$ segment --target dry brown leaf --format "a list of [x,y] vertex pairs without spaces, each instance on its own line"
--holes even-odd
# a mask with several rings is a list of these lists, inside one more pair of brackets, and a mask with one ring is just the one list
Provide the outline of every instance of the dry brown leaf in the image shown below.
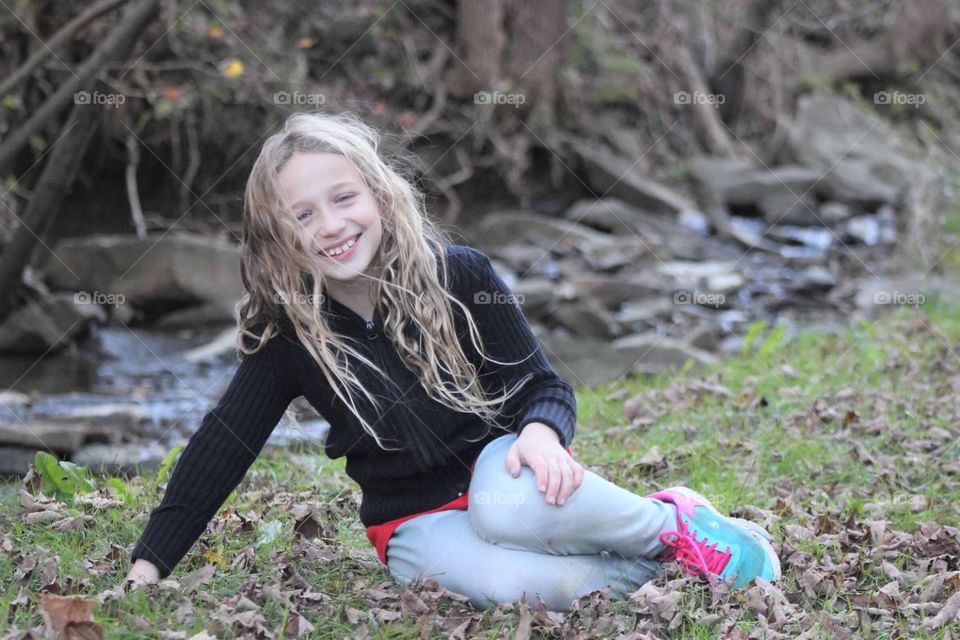
[[284,637],[300,637],[310,633],[314,630],[314,625],[309,622],[304,616],[297,612],[292,610],[287,623],[284,628]]
[[44,594],[41,598],[41,612],[49,634],[56,638],[70,638],[100,640],[104,637],[102,626],[93,620],[93,610],[96,605],[95,601],[79,597],[67,597],[49,594]]
[[923,627],[928,631],[933,631],[941,628],[956,619],[960,610],[960,592],[953,594],[947,601],[939,613],[925,622]]
[[514,634],[514,640],[528,640],[531,636],[531,618],[530,609],[528,605],[525,591],[521,596],[519,603],[519,619],[516,625],[516,630]]

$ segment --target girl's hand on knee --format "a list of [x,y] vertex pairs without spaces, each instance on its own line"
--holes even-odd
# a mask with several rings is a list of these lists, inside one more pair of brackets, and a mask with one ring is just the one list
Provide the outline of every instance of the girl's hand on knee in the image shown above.
[[538,490],[545,493],[546,503],[562,506],[583,481],[583,467],[573,459],[561,445],[556,433],[549,426],[532,423],[523,429],[520,436],[510,446],[505,461],[508,471],[514,478],[519,477],[521,464],[526,464],[534,471]]

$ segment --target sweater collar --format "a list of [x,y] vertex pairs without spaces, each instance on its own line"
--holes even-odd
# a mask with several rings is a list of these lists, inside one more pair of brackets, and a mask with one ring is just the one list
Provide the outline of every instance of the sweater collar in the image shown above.
[[[352,325],[367,326],[367,321],[352,310],[338,301],[330,295],[325,295],[324,300],[328,311]],[[374,308],[372,322],[376,325],[380,325],[380,311],[379,305]]]

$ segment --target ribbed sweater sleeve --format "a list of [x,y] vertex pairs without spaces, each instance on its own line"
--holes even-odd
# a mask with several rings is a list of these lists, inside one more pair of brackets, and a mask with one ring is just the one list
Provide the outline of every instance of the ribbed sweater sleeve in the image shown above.
[[470,271],[467,278],[469,288],[463,301],[470,310],[483,340],[486,355],[500,362],[523,362],[505,365],[483,360],[480,370],[481,382],[488,391],[498,395],[527,376],[532,376],[524,385],[504,406],[506,417],[518,416],[515,425],[518,433],[531,422],[542,422],[556,431],[564,448],[570,444],[574,435],[577,407],[575,395],[571,386],[558,375],[546,358],[541,345],[533,333],[513,293],[495,271],[488,256],[475,249],[467,247],[468,256],[465,268]]
[[219,508],[244,477],[293,399],[301,395],[299,384],[290,364],[290,350],[283,346],[284,336],[274,336],[257,354],[243,356],[231,382],[215,407],[205,415],[198,430],[192,435],[181,453],[170,477],[161,503],[152,510],[148,523],[132,552],[132,562],[144,557],[158,568],[162,579],[168,576],[197,540]]

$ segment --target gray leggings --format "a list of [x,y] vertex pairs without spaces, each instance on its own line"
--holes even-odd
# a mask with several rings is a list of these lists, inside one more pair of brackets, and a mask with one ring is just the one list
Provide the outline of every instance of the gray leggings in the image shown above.
[[609,585],[617,596],[632,592],[654,577],[659,567],[657,556],[665,548],[658,535],[663,531],[676,528],[676,511],[673,505],[637,495],[615,485],[584,468],[584,481],[561,508],[547,503],[537,488],[534,471],[523,464],[519,478],[511,477],[504,464],[507,451],[518,436],[509,433],[488,443],[479,455],[469,487],[469,509],[451,510],[416,516],[397,527],[387,546],[388,571],[402,585],[419,576],[434,577],[440,586],[468,597],[473,605],[481,610],[502,602],[516,602],[525,591],[530,606],[537,606],[537,594],[551,611],[569,612],[573,599]]

